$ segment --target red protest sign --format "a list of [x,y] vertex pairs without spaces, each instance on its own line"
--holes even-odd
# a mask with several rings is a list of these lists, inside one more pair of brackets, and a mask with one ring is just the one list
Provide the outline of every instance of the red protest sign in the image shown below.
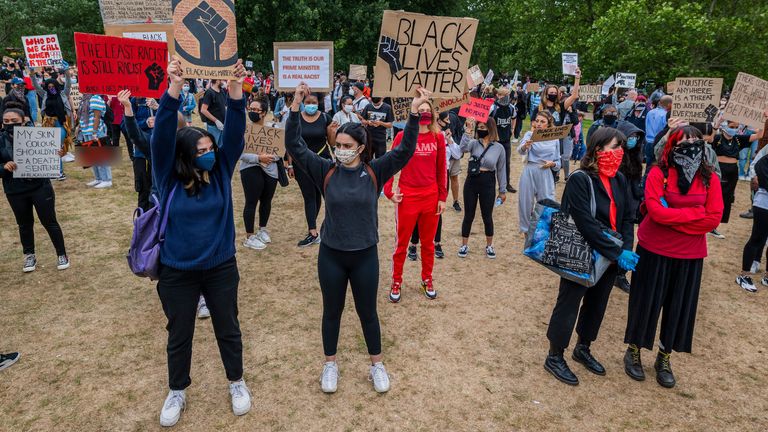
[[166,42],[148,41],[136,39],[80,33],[75,33],[75,41],[77,60],[79,88],[82,93],[106,95],[114,95],[124,89],[130,90],[133,96],[157,98],[161,97],[168,85],[165,69],[168,63],[168,48]]
[[489,116],[490,110],[494,99],[486,100],[479,98],[471,98],[469,103],[462,106],[459,112],[459,117],[473,118],[477,121],[483,123],[487,121]]

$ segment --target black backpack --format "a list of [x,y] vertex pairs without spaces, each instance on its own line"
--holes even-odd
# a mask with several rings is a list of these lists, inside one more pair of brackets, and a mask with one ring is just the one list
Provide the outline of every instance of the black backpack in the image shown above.
[[109,102],[108,100],[106,104],[105,102],[106,109],[103,117],[103,121],[106,126],[107,124],[107,129],[111,128],[114,121],[114,113],[110,106]]

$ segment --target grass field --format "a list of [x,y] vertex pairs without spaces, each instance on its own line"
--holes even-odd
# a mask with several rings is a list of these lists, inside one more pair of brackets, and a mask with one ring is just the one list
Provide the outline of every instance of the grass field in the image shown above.
[[[752,222],[736,217],[720,228],[727,240],[710,239],[710,258],[706,260],[693,353],[671,356],[679,386],[668,391],[656,385],[651,367],[655,353],[643,352],[648,380],[640,384],[625,376],[622,365],[627,295],[615,289],[593,353],[608,367],[607,377],[597,377],[571,361],[582,385],[565,387],[542,368],[547,349],[546,328],[557,291],[557,277],[522,256],[515,195],[495,211],[497,260],[485,259],[481,234],[472,235],[468,259],[458,259],[460,215],[451,210],[444,216],[444,247],[448,256],[436,262],[435,277],[439,298],[431,302],[418,293],[419,263],[407,262],[402,303],[393,305],[385,301],[394,231],[392,203],[380,200],[380,277],[379,304],[385,361],[392,376],[392,391],[378,396],[366,380],[368,359],[350,293],[338,350],[342,376],[337,395],[322,395],[318,382],[323,360],[320,333],[321,300],[316,271],[317,248],[299,249],[295,244],[305,233],[301,198],[296,184],[277,190],[270,225],[273,244],[259,252],[243,249],[242,191],[238,173],[233,183],[240,274],[239,305],[244,347],[245,378],[253,393],[254,409],[239,419],[231,413],[227,385],[210,321],[198,321],[187,409],[175,431],[239,430],[268,431],[624,431],[647,430],[690,431],[768,431],[768,353],[768,287],[750,295],[733,284]],[[128,162],[115,167],[113,190],[88,189],[91,173],[67,164],[68,181],[55,183],[58,213],[73,266],[64,272],[56,271],[54,251],[42,227],[36,225],[38,271],[22,275],[22,257],[15,220],[5,199],[0,200],[0,250],[2,351],[22,351],[20,363],[0,373],[0,431],[159,431],[158,414],[167,390],[165,319],[153,283],[130,275],[125,259],[132,228],[131,217],[136,200]],[[748,188],[744,182],[739,185],[734,214],[749,207]],[[521,169],[516,157],[512,177],[518,179]],[[479,215],[474,224],[475,233],[482,229]]]

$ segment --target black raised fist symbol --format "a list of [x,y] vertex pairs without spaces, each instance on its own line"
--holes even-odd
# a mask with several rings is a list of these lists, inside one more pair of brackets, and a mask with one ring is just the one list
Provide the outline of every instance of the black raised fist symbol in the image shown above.
[[388,64],[393,75],[403,69],[400,59],[400,49],[397,41],[387,36],[381,36],[379,46],[378,56],[384,60]]
[[199,5],[183,18],[183,23],[198,41],[200,49],[200,59],[214,59],[216,62],[221,60],[220,46],[224,42],[229,24],[218,12],[205,1],[202,1]]
[[707,116],[706,118],[706,122],[708,123],[712,122],[719,111],[719,109],[715,106],[711,104],[704,110],[704,111]]
[[147,77],[149,81],[149,90],[158,90],[160,87],[165,77],[165,73],[162,67],[157,64],[158,63],[154,63],[147,67],[144,72]]

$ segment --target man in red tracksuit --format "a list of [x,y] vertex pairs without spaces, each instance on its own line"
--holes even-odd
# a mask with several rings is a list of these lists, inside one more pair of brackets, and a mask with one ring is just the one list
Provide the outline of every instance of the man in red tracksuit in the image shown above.
[[[422,280],[421,289],[430,300],[437,297],[433,284],[432,272],[434,263],[434,244],[433,239],[437,230],[439,216],[444,209],[447,196],[447,186],[446,148],[445,139],[436,124],[436,119],[432,116],[433,108],[426,102],[419,109],[421,114],[419,135],[415,154],[400,173],[397,190],[393,190],[392,178],[385,184],[384,191],[385,195],[396,204],[396,226],[397,236],[393,261],[393,280],[389,296],[390,301],[395,303],[399,301],[403,269],[409,241],[414,229],[417,225],[421,242],[422,271],[421,276]],[[402,136],[402,132],[395,137],[392,146],[393,150],[399,145]]]

